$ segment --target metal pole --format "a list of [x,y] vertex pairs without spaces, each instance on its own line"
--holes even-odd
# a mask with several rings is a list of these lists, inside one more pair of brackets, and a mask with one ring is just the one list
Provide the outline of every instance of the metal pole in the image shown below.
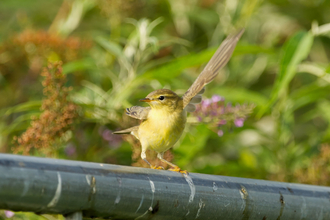
[[223,219],[231,220],[239,219],[282,220],[309,219],[330,220],[330,188],[326,187],[230,177],[190,173],[189,176],[174,172],[132,167],[63,160],[41,158],[4,154],[0,154],[0,209],[8,209],[16,211],[30,211],[38,213],[57,213],[67,215],[81,211],[84,217],[94,217],[120,219]]

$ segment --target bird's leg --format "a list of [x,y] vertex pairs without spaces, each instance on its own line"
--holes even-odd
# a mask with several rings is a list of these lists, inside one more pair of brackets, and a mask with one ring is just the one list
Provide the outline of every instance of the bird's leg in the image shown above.
[[160,166],[154,166],[146,159],[146,155],[145,151],[142,151],[141,154],[141,158],[151,167],[149,168],[156,169],[163,169],[164,171],[164,168]]
[[188,173],[186,170],[182,170],[176,165],[168,161],[163,158],[163,153],[158,153],[157,156],[162,162],[166,163],[172,167],[174,167],[167,170],[178,172],[185,174],[189,174]]

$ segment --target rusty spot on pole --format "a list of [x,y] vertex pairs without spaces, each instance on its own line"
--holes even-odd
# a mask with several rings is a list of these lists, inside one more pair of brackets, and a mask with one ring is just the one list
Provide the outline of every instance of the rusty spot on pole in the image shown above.
[[285,204],[284,199],[282,194],[280,192],[280,201],[283,206]]
[[294,194],[293,190],[289,187],[287,187],[287,188],[291,194]]
[[176,199],[174,205],[174,207],[178,207],[179,203],[178,199]]
[[284,198],[282,194],[281,193],[282,192],[278,192],[280,193],[280,199],[279,198],[281,205],[280,213],[277,219],[278,220],[280,220],[283,213],[283,211],[285,204]]
[[245,200],[248,196],[248,193],[245,187],[243,186],[242,185],[240,191],[243,195],[242,199],[243,197]]
[[152,215],[156,214],[159,210],[160,206],[159,208],[159,201],[158,199],[156,205],[152,208],[152,212],[151,210]]
[[248,192],[244,186],[242,184],[241,187],[240,191],[241,197],[243,200],[243,208],[244,206],[243,215],[243,219],[249,219],[250,217],[251,210],[253,210],[253,206],[252,206],[250,211],[250,202],[248,196],[249,196]]

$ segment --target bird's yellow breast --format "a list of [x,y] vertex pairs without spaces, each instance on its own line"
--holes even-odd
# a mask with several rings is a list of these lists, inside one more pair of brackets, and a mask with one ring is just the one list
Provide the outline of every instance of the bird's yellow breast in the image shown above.
[[156,152],[160,153],[165,151],[172,147],[178,140],[181,136],[185,126],[186,120],[186,111],[180,111],[170,112],[160,109],[152,109],[149,114],[147,120],[141,123],[138,133],[139,133],[139,138],[141,142],[143,148],[153,148]]

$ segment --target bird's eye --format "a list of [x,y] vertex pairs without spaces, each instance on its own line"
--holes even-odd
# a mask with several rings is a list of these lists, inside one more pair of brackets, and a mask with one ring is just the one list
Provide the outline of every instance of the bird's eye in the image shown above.
[[160,100],[164,100],[166,98],[163,96],[159,96],[158,100],[159,99]]

